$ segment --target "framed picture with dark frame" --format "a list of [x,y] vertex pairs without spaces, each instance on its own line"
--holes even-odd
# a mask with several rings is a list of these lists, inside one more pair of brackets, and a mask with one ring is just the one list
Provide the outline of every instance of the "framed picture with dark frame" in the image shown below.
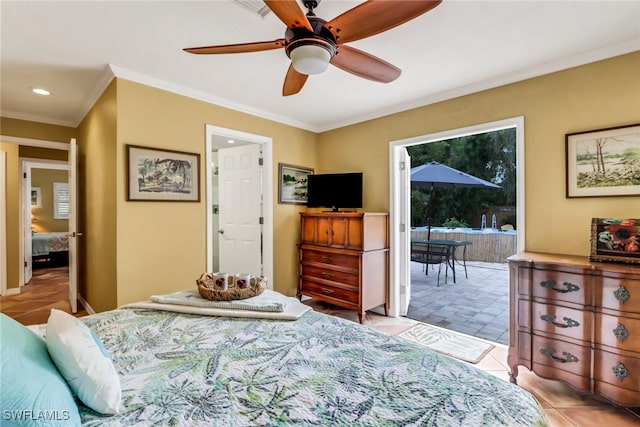
[[31,208],[42,208],[42,196],[41,187],[31,187]]
[[281,204],[307,204],[307,184],[308,176],[314,173],[314,169],[305,167],[281,163],[279,163],[279,171],[278,202]]
[[640,124],[631,125],[566,134],[566,198],[616,196],[635,196],[640,195],[640,143]]
[[640,219],[608,218],[592,218],[591,230],[590,253],[589,261],[617,262],[632,263],[640,264]]
[[199,162],[200,154],[131,145],[127,145],[127,180],[128,190],[127,201],[163,201],[200,202]]

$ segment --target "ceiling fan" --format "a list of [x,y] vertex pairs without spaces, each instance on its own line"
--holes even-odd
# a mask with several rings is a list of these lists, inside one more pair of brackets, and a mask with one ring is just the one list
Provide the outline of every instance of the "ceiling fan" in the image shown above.
[[270,41],[226,45],[185,48],[184,51],[194,54],[222,54],[255,52],[283,48],[291,61],[283,86],[283,96],[294,95],[302,89],[309,75],[319,74],[326,70],[329,63],[351,74],[377,82],[388,83],[398,78],[402,70],[387,62],[367,53],[343,44],[375,35],[400,25],[425,13],[439,5],[442,0],[403,0],[399,1],[381,0],[369,0],[347,11],[328,22],[316,16],[313,11],[321,0],[301,0],[308,10],[306,15],[295,0],[263,0],[269,8],[287,27],[284,37]]

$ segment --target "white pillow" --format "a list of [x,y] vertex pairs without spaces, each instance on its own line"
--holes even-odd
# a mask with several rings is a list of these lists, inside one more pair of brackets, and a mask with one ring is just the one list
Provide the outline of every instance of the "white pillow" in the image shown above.
[[98,338],[82,321],[65,312],[52,308],[46,329],[46,341],[47,349],[56,366],[71,388],[85,405],[101,414],[114,414],[119,411],[121,399],[121,385],[111,359]]

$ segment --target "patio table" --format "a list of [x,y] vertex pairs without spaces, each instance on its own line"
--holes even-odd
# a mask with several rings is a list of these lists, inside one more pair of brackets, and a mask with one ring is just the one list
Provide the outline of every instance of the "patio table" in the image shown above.
[[[465,273],[465,277],[468,278],[466,263],[466,247],[472,244],[472,243],[468,241],[439,239],[430,239],[432,240],[417,238],[411,238],[411,243],[442,245],[449,247],[449,255],[448,264],[452,270],[454,284],[456,281],[455,266],[456,262],[464,267]],[[463,247],[462,263],[456,258],[456,251],[458,247]]]

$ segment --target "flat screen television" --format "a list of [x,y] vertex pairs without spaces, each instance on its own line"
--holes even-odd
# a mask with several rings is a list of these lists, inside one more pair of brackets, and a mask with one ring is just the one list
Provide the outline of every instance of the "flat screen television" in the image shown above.
[[321,174],[313,174],[308,176],[307,187],[307,207],[330,208],[332,211],[337,212],[341,209],[354,209],[363,207],[363,172],[353,172],[351,173]]

